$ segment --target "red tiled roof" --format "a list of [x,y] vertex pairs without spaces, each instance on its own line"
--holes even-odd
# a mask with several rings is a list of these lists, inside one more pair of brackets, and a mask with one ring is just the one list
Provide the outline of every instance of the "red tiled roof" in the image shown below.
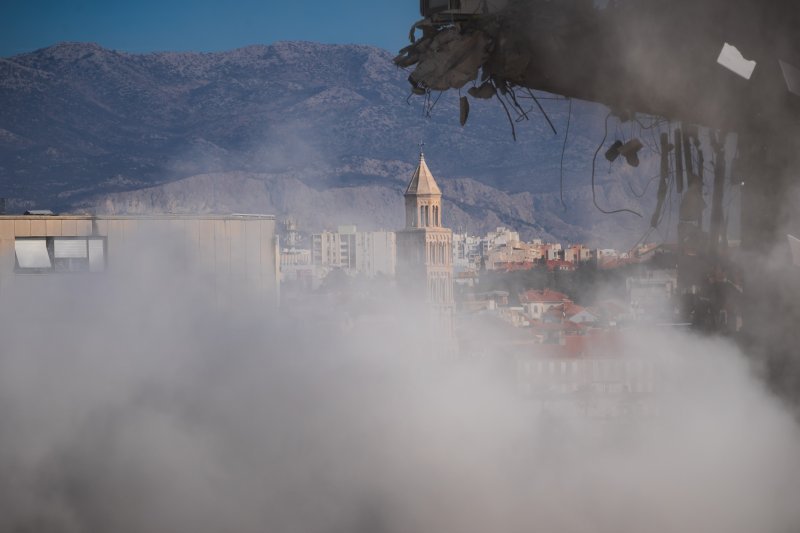
[[585,308],[572,302],[567,302],[563,304],[563,309],[567,317],[569,318],[583,312]]
[[531,329],[539,331],[583,331],[589,328],[587,325],[566,320],[559,322],[550,322],[539,320],[531,320]]
[[528,290],[523,293],[519,294],[519,299],[521,303],[552,303],[571,302],[568,296],[560,292],[549,289],[545,289],[543,290]]

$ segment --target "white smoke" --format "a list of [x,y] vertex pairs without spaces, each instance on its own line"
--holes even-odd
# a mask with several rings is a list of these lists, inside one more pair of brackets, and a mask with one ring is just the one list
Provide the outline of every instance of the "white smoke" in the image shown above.
[[800,526],[796,497],[800,482],[800,433],[790,413],[764,389],[735,346],[669,332],[628,335],[623,346],[628,358],[654,358],[662,370],[659,416],[606,421],[536,414],[529,400],[517,394],[513,382],[481,362],[444,360],[433,355],[426,321],[389,293],[371,312],[355,293],[345,302],[320,296],[309,305],[276,310],[244,299],[222,306],[202,275],[170,267],[169,243],[143,255],[140,250],[103,277],[19,277],[2,289],[0,372],[0,531],[105,532],[337,532],[520,531],[783,532]]

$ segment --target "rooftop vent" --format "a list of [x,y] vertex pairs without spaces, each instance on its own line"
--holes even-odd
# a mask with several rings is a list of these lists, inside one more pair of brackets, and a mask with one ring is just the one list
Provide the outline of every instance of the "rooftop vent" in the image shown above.
[[55,214],[53,211],[45,209],[41,209],[43,210],[29,210],[25,211],[24,215],[41,216],[54,216]]
[[477,15],[483,14],[485,10],[481,0],[420,0],[420,12],[423,17],[428,18],[433,18],[437,21],[452,21],[465,19]]

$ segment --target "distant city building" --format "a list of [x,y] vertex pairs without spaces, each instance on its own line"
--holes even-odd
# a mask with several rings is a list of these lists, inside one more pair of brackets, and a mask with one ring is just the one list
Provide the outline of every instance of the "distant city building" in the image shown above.
[[547,261],[554,261],[563,259],[563,254],[561,244],[557,243],[550,243],[545,245],[544,246],[544,254]]
[[421,153],[418,165],[404,194],[406,219],[405,228],[397,233],[397,277],[398,283],[408,295],[427,301],[437,312],[444,324],[452,333],[454,305],[452,233],[450,229],[442,227],[441,192]]
[[312,264],[328,268],[339,268],[350,271],[355,271],[356,263],[355,226],[340,226],[336,232],[327,231],[311,235],[311,250]]
[[296,220],[292,217],[284,219],[281,223],[280,233],[282,246],[289,249],[302,248],[305,240],[305,236],[298,228]]
[[504,227],[498,227],[496,230],[488,233],[485,239],[486,243],[486,251],[488,252],[502,246],[518,244],[520,241],[520,237],[518,232]]
[[566,303],[572,303],[571,299],[566,295],[560,292],[548,289],[542,290],[529,290],[518,295],[519,300],[525,311],[528,316],[533,319],[540,319],[552,308],[556,306],[560,306]]
[[[495,232],[490,232],[483,241],[483,260],[486,270],[512,271],[527,270],[541,266],[545,267],[550,271],[574,271],[578,266],[594,261],[597,256],[597,252],[580,244],[574,244],[565,248],[559,243],[545,243],[540,239],[534,239],[529,242],[520,241],[517,233],[505,228],[497,228]],[[603,250],[610,262],[612,255],[618,257],[617,251],[611,250]]]
[[596,252],[596,258],[598,266],[601,268],[611,264],[617,265],[620,255],[618,251],[613,249],[597,249]]
[[482,241],[481,237],[469,235],[466,233],[453,233],[453,267],[456,272],[476,271],[480,270],[483,258]]
[[629,277],[626,281],[629,297],[629,303],[636,320],[661,320],[668,321],[672,320],[674,314],[673,310],[677,288],[677,270],[648,270],[643,274],[633,277]]
[[386,231],[364,232],[358,232],[355,225],[347,225],[338,227],[337,232],[324,232],[311,235],[311,264],[326,269],[342,269],[350,275],[362,274],[370,278],[380,275],[391,277],[395,276],[396,264],[396,252],[395,233]]
[[311,265],[311,251],[307,249],[285,248],[281,250],[280,263],[282,272],[287,268],[301,266]]
[[596,257],[596,251],[588,248],[581,244],[573,244],[563,250],[563,260],[575,264],[585,263],[594,260]]
[[529,347],[519,346],[517,353],[517,379],[520,392],[531,399],[539,409],[545,412],[596,418],[636,417],[657,415],[660,407],[655,394],[661,386],[661,369],[656,360],[645,355],[623,357],[622,341],[617,335],[607,332],[595,332],[590,334],[566,336],[559,344]]
[[485,262],[486,270],[515,270],[517,265],[528,265],[529,268],[542,261],[543,257],[542,246],[516,241],[508,241],[508,242],[492,248],[489,252]]
[[394,232],[386,231],[356,232],[356,271],[364,274],[371,278],[380,275],[393,278],[396,272],[396,236]]

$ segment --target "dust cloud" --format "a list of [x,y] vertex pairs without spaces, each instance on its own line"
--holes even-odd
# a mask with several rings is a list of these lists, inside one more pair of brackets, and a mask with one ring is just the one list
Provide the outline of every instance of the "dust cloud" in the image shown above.
[[481,361],[437,357],[424,313],[414,311],[388,290],[378,312],[352,313],[353,303],[321,295],[305,304],[276,308],[244,298],[223,303],[201,273],[188,271],[167,239],[156,245],[135,250],[103,276],[18,276],[2,287],[0,379],[0,532],[342,532],[523,531],[782,532],[797,528],[800,518],[796,502],[800,481],[800,432],[790,413],[762,387],[745,358],[731,344],[665,332],[627,335],[621,348],[632,359],[650,358],[662,369],[658,416],[609,420],[538,414],[505,374]]

